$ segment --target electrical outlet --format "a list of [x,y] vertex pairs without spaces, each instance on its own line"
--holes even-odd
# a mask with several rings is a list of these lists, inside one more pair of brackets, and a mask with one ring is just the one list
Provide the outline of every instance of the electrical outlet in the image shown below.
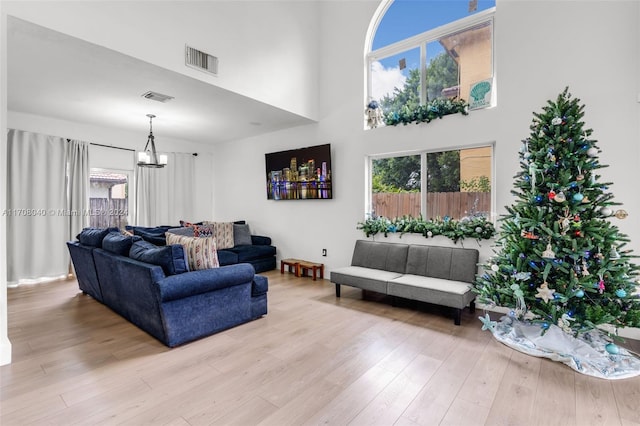
[[322,249],[322,256],[325,257],[327,256],[327,249]]

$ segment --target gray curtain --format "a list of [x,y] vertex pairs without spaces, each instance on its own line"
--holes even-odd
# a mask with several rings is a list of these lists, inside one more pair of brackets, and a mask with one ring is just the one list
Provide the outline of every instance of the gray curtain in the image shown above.
[[12,285],[27,282],[66,277],[70,269],[70,260],[65,243],[76,236],[88,222],[89,197],[88,199],[89,179],[88,143],[18,130],[10,129],[8,133],[7,146],[8,151],[7,178],[7,281]]
[[68,220],[64,213],[67,207],[66,198],[66,139],[11,129],[8,131],[7,198],[7,282],[14,285],[23,280],[34,280],[59,277],[68,275],[69,256],[64,243],[68,235]]
[[194,206],[194,195],[197,191],[195,184],[195,161],[192,154],[170,153],[168,157],[168,165],[160,169],[136,167],[136,194],[135,225],[142,226],[179,225],[179,220],[192,217]]
[[66,240],[73,240],[84,227],[88,226],[90,217],[87,213],[89,209],[89,181],[90,177],[89,154],[89,143],[83,141],[71,140],[67,140],[66,150],[67,168],[67,208],[72,213],[68,216],[69,230]]

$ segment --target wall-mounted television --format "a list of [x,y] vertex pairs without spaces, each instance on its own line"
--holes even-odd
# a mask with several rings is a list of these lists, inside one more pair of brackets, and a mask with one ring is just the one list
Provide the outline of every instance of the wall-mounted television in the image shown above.
[[332,195],[331,150],[330,143],[302,148],[265,154],[267,198],[275,200],[331,199]]

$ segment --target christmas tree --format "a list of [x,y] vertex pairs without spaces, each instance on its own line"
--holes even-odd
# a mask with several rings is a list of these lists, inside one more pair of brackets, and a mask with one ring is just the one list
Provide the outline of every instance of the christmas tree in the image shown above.
[[[604,167],[597,159],[600,151],[595,140],[590,139],[593,130],[583,128],[584,107],[566,89],[554,101],[548,101],[541,113],[534,113],[530,136],[524,140],[519,153],[520,169],[515,178],[513,194],[517,200],[499,220],[501,227],[494,256],[484,265],[485,273],[478,277],[475,286],[480,303],[510,308],[509,317],[540,324],[543,333],[552,325],[558,325],[564,332],[577,336],[606,324],[616,327],[640,327],[640,302],[637,279],[639,267],[631,262],[632,250],[624,250],[628,239],[611,221],[616,203],[608,190],[611,184],[599,182],[598,170]],[[615,216],[625,218],[626,212],[619,209]]]

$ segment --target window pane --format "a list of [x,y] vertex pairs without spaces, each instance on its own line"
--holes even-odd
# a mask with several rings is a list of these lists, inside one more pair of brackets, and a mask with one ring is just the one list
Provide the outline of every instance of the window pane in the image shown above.
[[492,38],[490,21],[472,28],[443,37],[439,41],[447,56],[456,63],[459,70],[459,91],[454,94],[468,101],[472,84],[491,78],[493,74],[492,63]]
[[466,216],[479,216],[490,217],[491,205],[491,161],[492,151],[491,147],[481,147],[468,149],[428,153],[427,158],[427,219],[442,218],[447,217],[458,220]]
[[421,155],[412,155],[410,156],[385,158],[372,160],[372,213],[377,216],[382,216],[392,219],[408,215],[416,218],[420,216],[421,200]]
[[372,45],[372,49],[374,50],[430,30],[490,8],[495,7],[495,0],[479,0],[463,1],[441,0],[420,1],[410,0],[395,0],[389,7],[382,18],[376,31]]
[[397,111],[405,105],[412,107],[417,107],[420,103],[420,48],[415,48],[371,63],[371,96],[381,105],[384,112]]
[[92,169],[90,175],[90,226],[102,228],[111,227],[117,227],[122,230],[128,223],[128,174]]
[[439,98],[450,98],[459,96],[459,65],[456,58],[453,53],[446,50],[440,41],[436,42],[427,43],[427,101],[431,101]]

